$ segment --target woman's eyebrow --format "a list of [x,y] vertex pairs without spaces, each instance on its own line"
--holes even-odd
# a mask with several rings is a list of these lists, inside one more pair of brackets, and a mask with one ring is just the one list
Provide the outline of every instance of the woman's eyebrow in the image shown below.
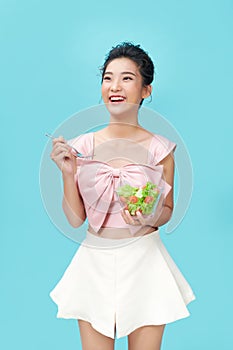
[[[121,72],[121,74],[130,74],[136,76],[136,74],[132,72],[124,71],[126,72]],[[105,74],[109,74],[113,75],[113,72],[108,71],[106,72],[105,73]]]

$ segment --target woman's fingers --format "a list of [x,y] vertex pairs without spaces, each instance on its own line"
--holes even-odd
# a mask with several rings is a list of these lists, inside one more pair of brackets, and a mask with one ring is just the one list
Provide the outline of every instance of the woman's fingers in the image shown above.
[[59,162],[64,161],[68,158],[70,159],[72,158],[72,154],[71,156],[65,149],[65,151],[61,151],[58,155],[56,155],[54,159],[55,159]]
[[72,147],[69,146],[66,141],[62,136],[58,136],[60,137],[53,139],[53,146],[52,151],[50,155],[51,159],[55,162],[62,172],[66,173],[73,174],[75,173],[77,168],[76,159],[75,155],[73,154]]
[[53,139],[53,148],[51,154],[51,158],[56,161],[58,158],[59,156],[59,160],[61,155],[66,158],[72,158],[72,148],[67,144],[65,139],[61,136],[60,136],[57,138]]
[[121,214],[126,223],[132,225],[141,225],[141,223],[138,217],[135,217],[131,216],[128,210],[123,209],[121,212]]
[[130,218],[129,220],[127,213],[126,215],[126,211],[127,210],[123,209],[121,210],[121,214],[124,220],[127,224],[130,224]]
[[59,144],[55,144],[52,152],[54,156],[56,156],[60,154],[62,152],[66,152],[68,156],[70,153],[71,155],[71,148],[68,146],[67,145],[58,143]]
[[58,138],[53,139],[52,144],[53,142],[53,150],[56,150],[61,147],[66,147],[68,149],[70,148],[63,137],[61,136]]
[[52,140],[53,144],[56,144],[57,142],[66,143],[66,141],[63,136],[59,136],[58,138],[55,138]]
[[145,225],[146,221],[145,223],[145,220],[142,215],[140,211],[137,211],[136,214],[137,218],[139,221],[141,225]]
[[71,154],[69,150],[65,149],[59,149],[57,150],[53,150],[50,155],[51,159],[56,162],[63,160],[64,161],[68,159],[72,159],[73,155]]
[[121,214],[126,223],[132,225],[145,225],[146,223],[146,222],[140,211],[137,211],[135,216],[130,215],[129,211],[124,209],[121,212]]

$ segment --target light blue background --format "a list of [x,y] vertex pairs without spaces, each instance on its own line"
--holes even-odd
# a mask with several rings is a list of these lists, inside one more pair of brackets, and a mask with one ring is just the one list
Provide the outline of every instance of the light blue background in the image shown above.
[[[233,232],[232,227],[232,109],[232,1],[193,1],[136,1],[98,2],[27,0],[2,0],[0,15],[1,72],[0,76],[1,146],[1,268],[1,332],[0,345],[2,349],[47,350],[81,349],[79,333],[76,321],[56,319],[56,306],[47,295],[61,276],[78,246],[63,235],[53,226],[42,205],[38,180],[41,154],[47,141],[44,136],[44,132],[51,132],[61,123],[77,111],[98,104],[100,97],[100,80],[98,68],[103,62],[105,53],[114,45],[125,40],[130,40],[141,45],[154,58],[158,73],[154,86],[153,100],[149,107],[156,110],[169,120],[182,136],[189,150],[194,170],[194,190],[191,205],[182,223],[172,235],[164,235],[163,239],[169,251],[191,284],[198,298],[190,305],[191,317],[167,326],[163,343],[163,350],[229,349],[233,346],[232,333],[232,259]],[[126,350],[126,338],[117,340],[116,349]]]

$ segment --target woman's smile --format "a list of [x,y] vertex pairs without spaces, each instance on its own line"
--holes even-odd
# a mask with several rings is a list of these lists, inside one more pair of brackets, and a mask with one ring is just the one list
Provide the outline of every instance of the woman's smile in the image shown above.
[[109,98],[109,102],[113,104],[117,104],[122,103],[126,101],[126,97],[125,97],[121,95],[111,95]]

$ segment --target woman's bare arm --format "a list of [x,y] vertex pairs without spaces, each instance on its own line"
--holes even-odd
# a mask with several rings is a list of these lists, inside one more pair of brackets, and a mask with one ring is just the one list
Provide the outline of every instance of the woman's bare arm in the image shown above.
[[161,196],[160,203],[158,203],[158,212],[156,209],[157,215],[155,213],[155,221],[153,225],[154,226],[161,226],[167,223],[170,219],[172,215],[174,203],[173,197],[174,177],[174,162],[173,151],[158,164],[163,165],[163,178],[171,187],[171,189],[164,200],[163,196]]
[[66,142],[62,136],[53,140],[53,148],[51,154],[51,158],[56,164],[62,172],[63,184],[64,192],[62,204],[63,209],[66,216],[70,224],[74,227],[78,227],[82,225],[86,218],[85,208],[81,197],[75,180],[75,176],[77,169],[77,161],[76,157],[72,153],[72,149]]
[[63,184],[64,192],[62,204],[63,209],[66,216],[70,224],[74,227],[78,227],[82,225],[86,218],[86,215],[83,202],[79,192],[78,189],[77,185],[75,181],[74,176],[70,176],[66,174],[63,174]]

